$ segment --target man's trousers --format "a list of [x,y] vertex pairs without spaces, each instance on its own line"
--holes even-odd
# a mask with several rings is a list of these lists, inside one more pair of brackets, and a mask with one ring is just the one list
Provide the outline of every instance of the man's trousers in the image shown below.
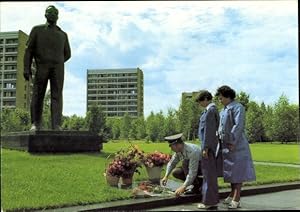
[[63,92],[64,74],[64,64],[37,64],[37,70],[34,77],[34,81],[32,98],[31,105],[31,119],[32,123],[39,127],[41,126],[43,109],[43,105],[45,94],[47,88],[48,80],[50,80],[51,102],[51,119],[52,129],[57,129],[61,124],[62,115],[63,95],[62,90]]

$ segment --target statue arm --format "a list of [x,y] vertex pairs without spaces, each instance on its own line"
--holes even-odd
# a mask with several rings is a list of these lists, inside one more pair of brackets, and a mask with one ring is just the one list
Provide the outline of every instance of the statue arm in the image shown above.
[[31,66],[33,57],[33,53],[35,45],[36,34],[36,30],[33,28],[31,31],[29,38],[27,42],[25,51],[24,60],[24,76],[26,80],[29,80],[29,75],[33,74],[31,72]]
[[66,35],[66,39],[64,49],[64,59],[65,63],[71,56],[71,52],[70,45],[69,43],[67,33]]

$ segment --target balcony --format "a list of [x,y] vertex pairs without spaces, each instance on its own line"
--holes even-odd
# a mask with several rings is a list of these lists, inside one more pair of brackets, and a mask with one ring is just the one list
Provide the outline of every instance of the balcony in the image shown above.
[[3,100],[11,100],[9,101],[14,100],[16,99],[16,96],[3,96]]
[[7,41],[4,45],[7,47],[18,47],[18,41],[14,42],[11,42],[7,43]]

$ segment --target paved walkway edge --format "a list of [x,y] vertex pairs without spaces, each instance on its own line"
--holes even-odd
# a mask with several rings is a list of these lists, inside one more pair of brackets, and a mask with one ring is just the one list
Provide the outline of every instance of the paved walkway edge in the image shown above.
[[[185,203],[200,202],[201,198],[201,195],[188,195],[177,198],[176,197],[160,198],[136,199],[128,201],[114,201],[114,202],[92,205],[89,206],[85,208],[83,208],[76,211],[109,211],[116,210],[120,211],[131,210],[143,210],[150,209],[158,207],[172,206]],[[243,187],[241,195],[245,196],[275,192],[287,190],[298,189],[300,188],[300,182],[290,182],[292,183],[272,184]],[[221,189],[219,193],[220,200],[226,198],[230,193],[229,189]]]

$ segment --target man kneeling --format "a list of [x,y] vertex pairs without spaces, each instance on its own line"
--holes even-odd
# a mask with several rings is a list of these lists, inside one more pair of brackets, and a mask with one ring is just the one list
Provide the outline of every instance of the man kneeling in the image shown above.
[[[167,166],[166,172],[164,177],[162,180],[162,184],[165,186],[172,171],[173,176],[178,179],[185,181],[175,192],[176,196],[186,193],[190,193],[199,194],[201,193],[200,189],[202,185],[202,178],[198,178],[199,175],[202,175],[201,170],[201,151],[200,147],[194,144],[188,143],[184,143],[182,139],[182,133],[171,136],[165,137],[165,140],[168,141],[170,148],[175,152],[172,157]],[[186,191],[186,188],[191,185],[195,187],[190,191]],[[176,166],[182,159],[182,167],[175,168]]]

